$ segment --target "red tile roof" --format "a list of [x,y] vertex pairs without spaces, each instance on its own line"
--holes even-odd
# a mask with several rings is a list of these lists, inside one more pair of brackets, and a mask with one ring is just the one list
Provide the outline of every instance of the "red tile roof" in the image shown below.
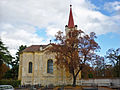
[[21,52],[31,52],[40,51],[40,47],[44,48],[43,49],[49,45],[32,45],[28,47]]

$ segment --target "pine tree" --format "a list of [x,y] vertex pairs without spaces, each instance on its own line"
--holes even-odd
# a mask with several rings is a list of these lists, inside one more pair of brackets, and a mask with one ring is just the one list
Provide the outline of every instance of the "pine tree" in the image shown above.
[[1,39],[0,40],[0,79],[2,79],[5,74],[9,69],[9,65],[12,60],[12,57],[9,52],[7,46],[6,48]]
[[9,64],[10,64],[11,60],[12,62],[12,57],[9,52],[7,46],[6,48],[2,41],[0,38],[0,65],[4,64],[2,63]]
[[19,46],[19,48],[17,52],[16,53],[16,58],[9,64],[13,67],[6,73],[4,78],[8,78],[17,79],[18,77],[19,63],[19,57],[20,59],[19,55],[21,51],[22,53],[22,49],[23,50],[28,46],[24,45],[26,46],[23,45]]

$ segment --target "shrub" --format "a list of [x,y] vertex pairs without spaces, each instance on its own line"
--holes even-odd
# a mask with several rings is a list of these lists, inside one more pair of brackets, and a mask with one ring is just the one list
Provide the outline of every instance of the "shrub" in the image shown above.
[[20,85],[21,81],[19,80],[0,80],[0,85],[12,85],[14,87],[18,87]]

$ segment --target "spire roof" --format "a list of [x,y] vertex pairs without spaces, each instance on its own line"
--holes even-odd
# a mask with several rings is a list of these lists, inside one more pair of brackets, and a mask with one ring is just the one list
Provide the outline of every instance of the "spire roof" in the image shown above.
[[69,17],[68,26],[69,28],[73,28],[74,26],[74,21],[72,13],[72,5],[70,5],[70,12]]

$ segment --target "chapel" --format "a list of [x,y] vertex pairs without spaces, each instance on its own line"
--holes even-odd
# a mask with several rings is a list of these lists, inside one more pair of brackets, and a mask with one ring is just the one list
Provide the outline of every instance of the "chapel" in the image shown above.
[[[41,84],[43,86],[51,84],[56,85],[71,85],[72,83],[72,77],[69,73],[62,69],[60,69],[58,70],[55,63],[56,59],[55,60],[55,55],[56,54],[52,53],[47,54],[46,52],[46,48],[50,47],[51,45],[51,43],[47,45],[32,45],[23,50],[20,55],[20,60],[19,69],[18,80],[21,80],[21,85],[25,85],[28,84],[32,85]],[[70,5],[70,11],[69,16],[68,25],[65,26],[65,30],[66,34],[67,35],[69,31],[77,29],[77,25],[74,25],[74,21],[72,11],[72,5]],[[80,80],[79,81],[79,77],[78,75],[76,84],[78,85]]]

